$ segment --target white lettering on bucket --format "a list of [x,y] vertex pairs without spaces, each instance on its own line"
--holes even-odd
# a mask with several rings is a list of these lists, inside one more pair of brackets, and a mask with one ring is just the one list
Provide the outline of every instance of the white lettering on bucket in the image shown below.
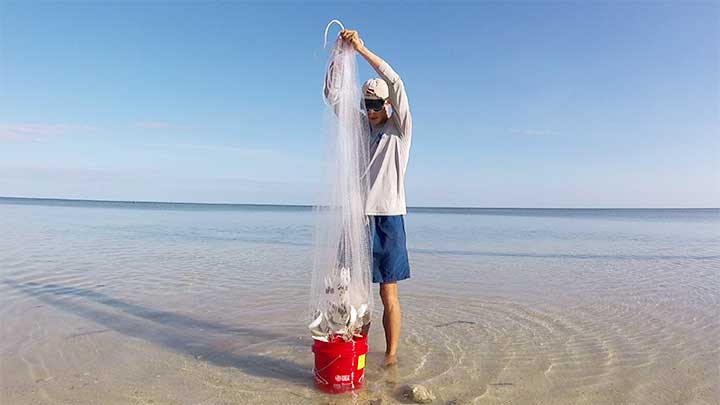
[[338,382],[346,382],[351,381],[351,375],[336,375],[334,379]]

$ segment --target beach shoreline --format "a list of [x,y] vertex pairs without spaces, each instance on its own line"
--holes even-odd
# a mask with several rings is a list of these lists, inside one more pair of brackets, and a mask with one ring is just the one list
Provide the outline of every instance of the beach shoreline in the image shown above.
[[632,217],[597,215],[546,216],[531,211],[498,215],[410,213],[407,220],[413,278],[401,284],[404,322],[398,367],[387,371],[380,366],[385,344],[377,307],[370,333],[365,387],[356,393],[330,396],[314,389],[312,375],[312,341],[301,316],[307,309],[312,250],[313,212],[305,211],[116,209],[0,204],[0,227],[13,231],[1,241],[0,309],[2,337],[0,347],[0,400],[12,404],[49,403],[164,404],[188,403],[408,403],[404,388],[417,383],[429,388],[438,403],[595,403],[716,404],[720,334],[717,316],[717,218],[671,213],[665,218],[643,213]]

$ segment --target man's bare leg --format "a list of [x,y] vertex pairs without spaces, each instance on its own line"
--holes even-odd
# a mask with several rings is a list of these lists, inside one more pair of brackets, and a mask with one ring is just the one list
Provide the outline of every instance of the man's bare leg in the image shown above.
[[383,317],[383,324],[385,332],[386,344],[386,349],[384,361],[385,366],[394,365],[397,361],[397,353],[401,324],[401,310],[398,295],[397,283],[394,282],[390,283],[380,283],[380,294],[384,306]]

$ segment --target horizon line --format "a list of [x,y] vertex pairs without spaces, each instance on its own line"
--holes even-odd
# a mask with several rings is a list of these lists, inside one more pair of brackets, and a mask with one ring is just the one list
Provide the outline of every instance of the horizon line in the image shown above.
[[[133,204],[154,204],[177,205],[197,205],[220,206],[244,206],[267,207],[280,207],[313,208],[320,205],[302,204],[255,203],[234,203],[171,201],[131,200],[113,200],[69,198],[0,196],[0,199],[11,200],[33,200],[46,201],[69,202],[108,203]],[[713,209],[718,210],[720,207],[520,207],[516,206],[496,207],[445,206],[407,206],[407,209],[466,209],[470,210],[511,209],[557,210],[653,210],[702,210]]]

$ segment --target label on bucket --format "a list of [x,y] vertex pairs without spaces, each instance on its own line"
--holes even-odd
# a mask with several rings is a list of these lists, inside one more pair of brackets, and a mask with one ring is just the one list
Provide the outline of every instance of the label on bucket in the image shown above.
[[365,354],[363,354],[358,357],[358,361],[357,370],[360,370],[364,368],[365,366]]
[[335,379],[337,382],[348,382],[352,380],[352,376],[350,375],[337,375],[336,374]]

